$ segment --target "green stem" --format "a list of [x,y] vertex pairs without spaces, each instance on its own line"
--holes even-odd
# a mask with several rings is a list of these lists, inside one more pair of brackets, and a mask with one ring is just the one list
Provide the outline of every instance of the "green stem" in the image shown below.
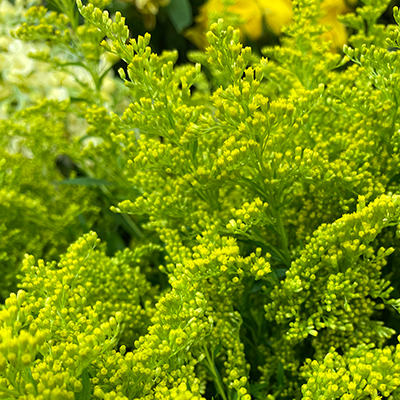
[[273,205],[271,205],[272,212],[274,217],[276,221],[276,229],[278,232],[281,248],[284,258],[285,263],[289,268],[291,260],[289,252],[289,247],[287,234],[285,229],[283,223],[280,211]]
[[0,386],[0,392],[7,394],[11,396],[16,396],[16,398],[19,398],[20,395],[21,394],[14,390],[11,390],[2,386]]
[[215,366],[214,362],[211,358],[208,350],[206,346],[204,345],[203,347],[205,352],[206,358],[208,364],[208,368],[212,374],[213,376],[215,385],[218,392],[221,396],[223,400],[227,400],[227,397],[224,390],[222,381],[219,373],[216,367]]

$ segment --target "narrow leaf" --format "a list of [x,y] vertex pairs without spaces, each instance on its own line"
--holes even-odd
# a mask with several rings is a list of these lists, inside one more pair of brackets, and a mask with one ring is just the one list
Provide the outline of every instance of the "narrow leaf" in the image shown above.
[[169,4],[166,8],[167,13],[169,17],[177,32],[180,33],[186,28],[192,24],[192,9],[189,0],[171,0]]
[[100,179],[98,179],[87,177],[76,177],[78,178],[69,179],[58,182],[61,184],[73,185],[92,186],[98,187],[104,185],[110,186],[112,183],[108,181]]
[[78,400],[90,400],[91,398],[91,385],[88,372],[86,368],[80,376],[81,382],[83,386],[81,391],[77,393],[75,393],[75,399]]

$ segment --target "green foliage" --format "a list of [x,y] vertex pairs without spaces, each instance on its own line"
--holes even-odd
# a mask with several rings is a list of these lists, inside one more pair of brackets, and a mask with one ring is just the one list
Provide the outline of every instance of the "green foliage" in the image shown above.
[[91,203],[93,196],[82,187],[75,188],[57,184],[61,177],[55,166],[56,156],[69,146],[69,140],[64,137],[64,126],[67,104],[53,101],[47,101],[35,107],[28,108],[13,115],[12,119],[0,121],[0,174],[1,178],[0,189],[0,211],[1,219],[0,228],[2,236],[0,247],[0,269],[3,274],[0,285],[0,297],[4,300],[15,287],[23,256],[27,252],[37,257],[44,257],[50,260],[58,257],[79,234],[83,234],[84,228],[78,218],[83,222],[87,218],[90,225],[90,216],[99,212]]
[[180,33],[186,28],[192,24],[192,9],[189,0],[172,0],[166,7],[168,15],[176,30]]
[[[267,60],[240,43],[240,33],[220,20],[211,26],[206,51],[189,56],[197,63],[177,66],[178,52],[152,53],[149,34],[132,39],[122,15],[104,10],[108,3],[62,0],[52,3],[53,12],[38,3],[15,21],[14,40],[34,41],[39,50],[30,56],[50,74],[62,72],[67,82],[64,101],[46,99],[48,91],[30,99],[34,86],[27,81],[27,96],[16,96],[16,103],[3,99],[0,126],[0,245],[1,296],[6,300],[0,312],[0,399],[156,399],[197,400],[216,397],[224,400],[277,399],[396,399],[400,394],[399,347],[392,338],[400,333],[398,260],[400,223],[399,84],[399,26],[384,27],[376,23],[389,2],[366,2],[342,19],[355,31],[341,57],[320,37],[326,30],[319,22],[321,1],[296,0],[294,23],[287,27],[281,45],[263,50]],[[119,58],[127,64],[119,69],[121,80],[113,76],[112,66]],[[395,21],[400,24],[398,8],[394,9]]]

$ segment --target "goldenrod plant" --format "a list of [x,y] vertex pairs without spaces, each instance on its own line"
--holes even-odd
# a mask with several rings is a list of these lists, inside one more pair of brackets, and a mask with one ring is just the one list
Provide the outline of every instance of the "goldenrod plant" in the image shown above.
[[[98,399],[113,400],[252,400],[400,399],[400,275],[398,271],[400,244],[400,120],[398,115],[400,51],[400,9],[393,7],[394,25],[380,25],[380,18],[390,5],[388,0],[365,0],[339,20],[348,27],[348,43],[340,53],[332,44],[331,25],[325,23],[328,2],[320,0],[293,0],[292,22],[284,28],[279,45],[263,48],[263,57],[241,43],[242,33],[222,18],[209,27],[206,50],[189,53],[190,64],[177,64],[177,51],[152,52],[150,34],[132,38],[122,14],[110,15],[107,1],[53,0],[45,4],[7,4],[8,10],[26,10],[3,32],[8,42],[31,48],[31,61],[53,78],[39,89],[27,74],[25,84],[9,79],[9,66],[3,66],[1,84],[9,89],[10,97],[1,98],[0,143],[0,293],[3,299],[0,311],[0,398],[28,400]],[[62,99],[52,95],[54,82],[63,93]],[[118,60],[119,78],[113,73]]]

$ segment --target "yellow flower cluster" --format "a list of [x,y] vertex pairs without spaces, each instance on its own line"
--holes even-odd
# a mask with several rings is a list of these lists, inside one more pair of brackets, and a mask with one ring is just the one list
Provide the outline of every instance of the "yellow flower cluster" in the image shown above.
[[[89,375],[93,378],[92,383],[117,380],[116,372],[112,370],[114,350],[117,341],[131,343],[144,333],[154,312],[155,292],[135,265],[146,252],[155,251],[154,247],[138,249],[134,252],[126,251],[111,259],[105,256],[104,252],[92,249],[98,244],[97,234],[90,233],[71,246],[58,264],[45,264],[42,259],[36,263],[32,256],[25,258],[23,269],[24,277],[22,285],[25,290],[20,290],[17,295],[13,294],[6,300],[6,308],[0,312],[0,367],[2,376],[0,386],[8,393],[20,399],[73,399],[75,393],[90,389]],[[95,376],[90,371],[92,362],[99,366]],[[15,379],[26,375],[31,377],[27,380]]]
[[302,386],[303,400],[321,399],[326,398],[348,400],[353,400],[365,398],[376,399],[382,399],[382,396],[390,398],[392,393],[397,395],[400,384],[400,369],[399,365],[400,355],[400,347],[397,343],[395,349],[392,345],[381,349],[376,348],[372,345],[361,345],[342,356],[332,347],[321,362],[308,360],[303,368],[303,376],[307,379],[307,383]]
[[[384,227],[398,222],[399,214],[399,197],[382,196],[365,208],[365,198],[359,198],[358,212],[345,215],[331,225],[321,226],[312,237],[307,239],[308,243],[287,272],[285,282],[275,287],[271,293],[271,302],[265,305],[266,318],[277,323],[280,328],[281,337],[285,344],[280,341],[274,344],[275,350],[302,342],[309,336],[319,338],[313,340],[317,359],[323,358],[331,346],[347,350],[358,344],[381,343],[396,332],[377,321],[370,319],[374,312],[383,308],[382,300],[397,307],[397,301],[388,299],[393,289],[388,282],[381,278],[381,269],[386,263],[386,259],[393,251],[392,247],[388,249],[380,248],[375,255],[374,249],[369,245]],[[285,364],[293,358],[293,354],[289,352]],[[310,305],[315,302],[319,305],[315,308]]]

